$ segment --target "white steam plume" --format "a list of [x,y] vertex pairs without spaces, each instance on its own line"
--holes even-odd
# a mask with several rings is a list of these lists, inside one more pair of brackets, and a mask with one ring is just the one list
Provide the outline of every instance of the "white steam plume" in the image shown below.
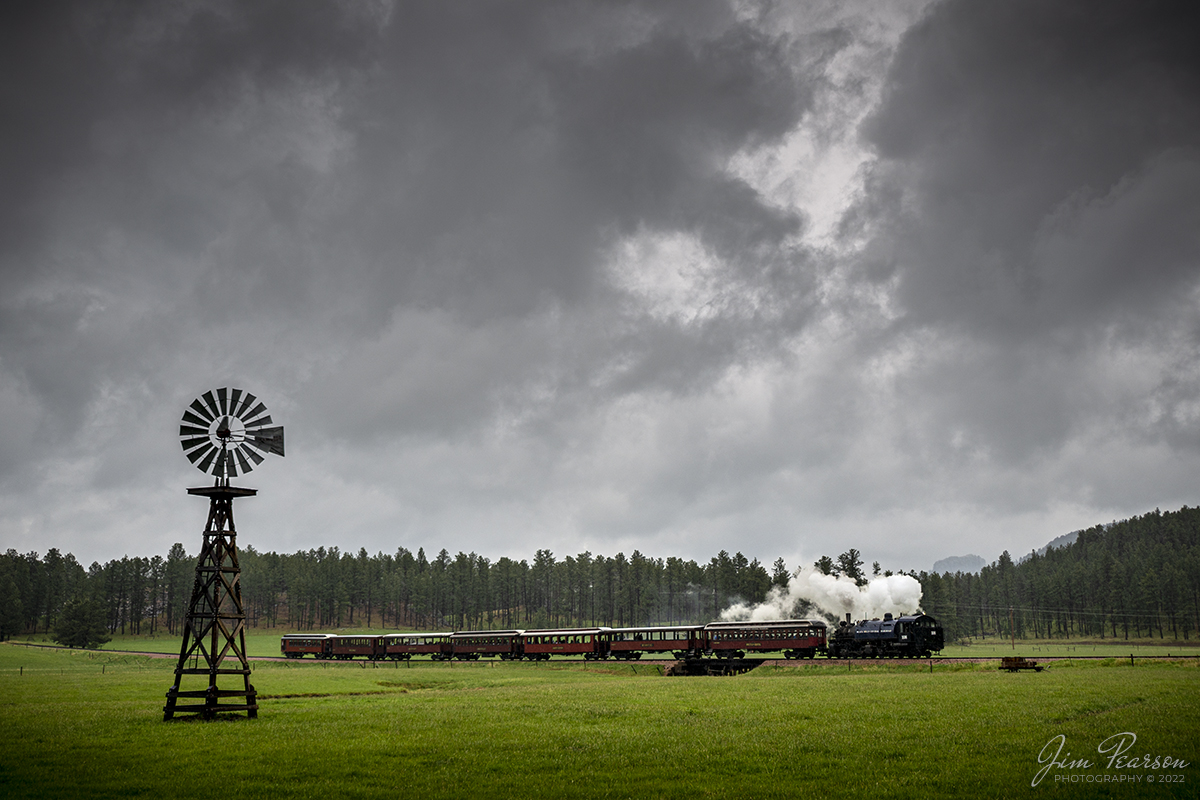
[[914,612],[919,608],[922,592],[919,581],[907,575],[895,575],[875,578],[860,588],[853,579],[843,576],[827,575],[812,568],[802,568],[791,578],[787,587],[772,587],[765,602],[753,606],[743,603],[735,604],[721,613],[721,621],[763,621],[793,618],[798,603],[806,601],[814,606],[828,618],[841,619],[849,612],[854,620],[880,618],[886,613],[898,615]]

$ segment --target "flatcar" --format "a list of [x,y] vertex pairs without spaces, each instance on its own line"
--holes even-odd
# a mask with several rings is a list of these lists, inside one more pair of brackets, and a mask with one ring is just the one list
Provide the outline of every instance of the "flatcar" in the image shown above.
[[384,635],[380,639],[385,658],[392,660],[409,660],[415,655],[427,655],[434,661],[450,660],[454,655],[450,639],[451,633],[409,634],[405,633]]
[[332,640],[338,637],[332,634],[285,634],[281,640],[281,654],[288,658],[301,658],[307,654],[312,654],[315,658],[322,659],[330,657]]
[[908,658],[927,657],[944,648],[944,634],[942,628],[933,617],[923,614],[896,617],[886,613],[882,619],[863,620],[853,623],[847,613],[847,619],[841,622],[830,638],[828,647],[830,658]]
[[762,622],[713,622],[704,627],[708,653],[719,658],[743,658],[747,652],[758,653],[782,650],[786,659],[812,658],[819,652],[825,652],[827,624],[818,620],[779,620]]
[[703,625],[685,626],[633,627],[612,629],[607,633],[609,641],[608,652],[614,658],[620,660],[633,660],[640,659],[643,653],[671,653],[678,659],[702,657],[706,649]]
[[564,629],[526,630],[521,633],[522,647],[522,656],[529,660],[547,660],[553,655],[583,656],[586,660],[596,660],[608,658],[608,634],[611,629],[604,627],[582,629]]

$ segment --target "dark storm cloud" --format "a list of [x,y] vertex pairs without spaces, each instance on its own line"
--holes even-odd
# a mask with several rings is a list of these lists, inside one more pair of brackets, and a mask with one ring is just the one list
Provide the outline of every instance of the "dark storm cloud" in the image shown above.
[[[472,370],[447,385],[436,378],[453,370],[441,358],[411,357],[425,348],[422,333],[413,331],[406,346],[385,329],[370,359],[353,356],[354,369],[334,382],[347,385],[374,363],[428,387],[417,392],[395,385],[394,414],[356,416],[373,435],[381,426],[430,424],[441,431],[484,416],[482,410],[529,393],[555,395],[566,410],[576,392],[622,393],[653,383],[675,385],[681,372],[699,376],[730,362],[739,330],[681,330],[626,316],[604,269],[609,249],[625,235],[682,231],[694,236],[751,284],[779,279],[779,243],[800,230],[800,216],[774,207],[727,169],[727,160],[740,149],[775,140],[789,130],[811,103],[810,78],[793,68],[786,45],[731,17],[725,4],[688,4],[685,10],[651,6],[632,28],[621,20],[631,6],[571,6],[589,22],[621,34],[578,45],[580,30],[563,31],[562,5],[514,4],[477,7],[399,6],[388,27],[379,64],[342,121],[357,143],[346,170],[346,199],[329,231],[362,266],[359,275],[373,290],[363,296],[363,319],[393,320],[407,308],[448,310],[459,323],[492,339],[490,355],[473,331],[458,343],[428,329],[436,352],[458,349],[503,369]],[[562,315],[563,326],[540,331],[554,346],[529,342],[528,328],[511,320],[542,314]],[[828,57],[837,44],[819,43],[813,47]],[[793,286],[806,280],[800,269],[787,275]],[[599,387],[597,375],[615,373],[619,377]]]
[[1187,3],[944,2],[904,37],[886,82],[883,101],[861,130],[880,157],[870,170],[864,199],[847,218],[845,231],[868,235],[870,243],[859,266],[861,276],[888,286],[897,316],[892,331],[903,338],[922,330],[928,348],[901,384],[915,401],[909,416],[926,419],[918,438],[928,443],[957,437],[1002,462],[1044,457],[1103,430],[1152,433],[1161,422],[1179,415],[1151,409],[1157,383],[1194,382],[1200,270],[1200,63],[1191,33],[1200,25],[1197,7]]
[[[356,66],[372,51],[370,36],[364,36],[364,14],[347,14],[344,7],[326,3],[261,3],[238,5],[16,2],[5,5],[0,47],[3,152],[0,156],[5,252],[33,244],[55,220],[54,199],[65,177],[75,171],[108,167],[130,171],[123,179],[135,185],[145,177],[136,147],[146,139],[167,134],[173,119],[217,110],[242,78],[251,80],[265,92],[295,74],[317,74]],[[147,232],[168,221],[170,211],[146,207],[129,209],[122,204],[119,210],[148,216]],[[108,134],[132,134],[131,140],[104,146]],[[6,275],[21,267],[20,259],[6,259]],[[137,201],[135,192],[116,200]]]
[[1195,171],[1200,157],[1200,62],[1191,33],[1200,21],[1196,5],[1187,3],[950,2],[940,5],[906,36],[891,71],[883,103],[863,130],[882,155],[873,197],[894,228],[884,240],[895,249],[879,267],[900,270],[900,301],[915,318],[1030,336],[1058,326],[1108,322],[1124,308],[1141,315],[1194,283],[1197,239],[1188,230],[1200,207]]
[[[50,414],[56,438],[69,440],[106,383],[132,383],[170,392],[183,371],[246,375],[295,387],[342,434],[357,425],[444,430],[481,423],[499,405],[522,406],[529,391],[552,395],[594,390],[597,374],[616,375],[606,393],[706,374],[735,358],[746,327],[718,322],[696,330],[654,323],[631,311],[604,271],[608,250],[626,234],[683,232],[697,238],[748,288],[769,282],[804,306],[805,265],[780,253],[779,243],[802,227],[799,214],[774,207],[726,168],[733,153],[774,141],[791,129],[812,102],[811,77],[794,67],[794,43],[773,38],[720,2],[673,4],[501,4],[213,3],[171,4],[9,4],[3,29],[2,278],[0,365],[30,411]],[[347,386],[388,371],[410,378],[383,382],[396,390],[347,409]],[[845,38],[832,34],[806,42],[810,66],[835,54]],[[546,328],[535,315],[570,321]]]
[[[809,93],[779,44],[731,19],[700,40],[669,18],[646,21],[638,39],[609,48],[598,42],[584,51],[559,46],[553,5],[503,4],[481,7],[399,6],[392,22],[377,73],[349,122],[359,144],[355,156],[359,195],[347,212],[350,229],[367,241],[385,300],[456,307],[474,315],[525,313],[549,299],[571,304],[591,298],[597,290],[598,251],[615,236],[638,228],[695,230],[728,256],[760,242],[773,243],[799,227],[796,217],[769,207],[748,186],[727,174],[723,163],[741,147],[784,134],[805,108]],[[704,17],[709,8],[702,3],[693,10]]]
[[[371,20],[328,3],[276,4],[236,5],[20,2],[5,4],[0,23],[0,251],[0,374],[25,420],[40,420],[32,435],[44,448],[73,439],[93,403],[111,386],[150,384],[165,392],[176,377],[162,374],[206,325],[227,323],[265,306],[259,263],[234,265],[244,285],[235,288],[223,281],[219,242],[230,240],[249,194],[268,202],[290,176],[287,163],[236,164],[245,172],[231,176],[210,125],[246,93],[268,95],[301,80],[327,80],[329,73],[352,74],[371,50]],[[30,462],[30,453],[8,451],[0,462],[0,471]],[[274,302],[288,295],[281,280],[266,299]]]
[[896,553],[910,541],[942,558],[940,539],[986,516],[978,552],[1030,520],[1051,536],[1122,513],[1187,501],[1188,441],[1200,446],[1197,278],[1200,124],[1190,7],[1152,4],[985,2],[906,5],[652,2],[5,4],[0,29],[0,480],[0,518],[21,542],[97,527],[113,549],[128,541],[119,507],[147,509],[138,526],[169,545],[179,486],[195,476],[173,437],[180,410],[200,392],[226,384],[255,390],[289,428],[289,457],[264,474],[264,547],[343,545],[493,548],[500,539],[564,547],[702,555],[745,541],[762,558],[845,544]]

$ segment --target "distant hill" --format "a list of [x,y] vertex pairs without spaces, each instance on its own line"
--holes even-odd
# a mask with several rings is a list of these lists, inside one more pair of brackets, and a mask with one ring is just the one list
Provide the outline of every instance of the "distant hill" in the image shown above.
[[[1051,548],[1061,548],[1073,543],[1077,540],[1081,531],[1077,530],[1057,537],[1041,548],[1036,551],[1038,556],[1043,556]],[[1027,554],[1018,559],[1017,563],[1021,563],[1029,559],[1031,555]]]
[[978,572],[987,562],[980,556],[972,554],[950,557],[935,562],[933,566],[933,573],[955,573],[959,572],[968,573]]

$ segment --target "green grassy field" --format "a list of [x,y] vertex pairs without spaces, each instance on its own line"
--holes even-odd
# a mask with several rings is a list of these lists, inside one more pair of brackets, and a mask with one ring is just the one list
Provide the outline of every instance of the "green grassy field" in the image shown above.
[[[0,716],[5,744],[0,751],[0,795],[7,797],[195,797],[213,792],[242,797],[673,797],[862,796],[1008,797],[1047,794],[1057,797],[1195,797],[1200,776],[1200,666],[1194,660],[1130,665],[1122,660],[1057,664],[1046,672],[1010,674],[976,665],[880,664],[806,663],[722,678],[663,678],[656,664],[503,663],[403,664],[256,662],[253,677],[262,704],[259,718],[161,723],[164,694],[172,679],[172,660],[97,652],[47,650],[0,644]],[[1041,749],[1057,734],[1067,737],[1063,753],[1096,761],[1099,742],[1123,730],[1137,733],[1133,752],[1181,758],[1192,764],[1173,770],[1057,769],[1031,789]],[[1183,777],[1183,783],[1144,783],[1167,772]],[[1095,783],[1123,776],[1141,776],[1142,783]]]
[[1016,640],[1015,644],[1004,639],[990,639],[985,641],[976,640],[970,645],[949,644],[941,653],[941,657],[970,658],[993,658],[1016,655],[1028,658],[1047,657],[1089,657],[1093,656],[1116,657],[1141,656],[1200,655],[1200,640],[1147,639],[1126,641],[1120,640]]

